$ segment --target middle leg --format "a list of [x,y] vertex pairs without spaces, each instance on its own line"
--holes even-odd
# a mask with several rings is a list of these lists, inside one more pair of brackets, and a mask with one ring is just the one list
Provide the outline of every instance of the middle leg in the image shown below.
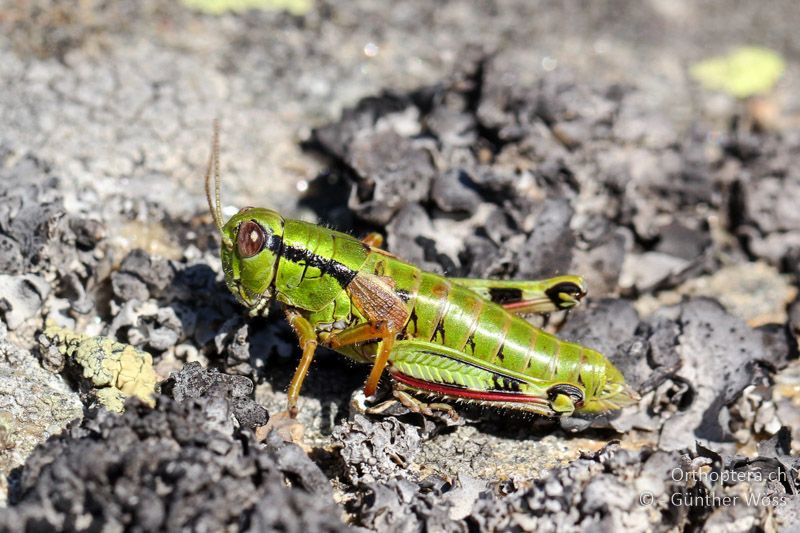
[[377,352],[370,374],[365,384],[364,393],[368,398],[374,395],[381,377],[388,363],[398,332],[389,329],[384,321],[377,324],[367,323],[343,330],[328,337],[326,343],[329,347],[334,348],[357,344],[363,342],[379,340]]

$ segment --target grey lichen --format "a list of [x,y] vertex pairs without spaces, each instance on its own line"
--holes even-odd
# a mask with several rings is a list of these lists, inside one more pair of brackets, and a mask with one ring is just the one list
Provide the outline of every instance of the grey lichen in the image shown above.
[[57,433],[71,421],[82,416],[83,409],[77,394],[71,390],[61,378],[45,370],[31,353],[9,340],[5,325],[0,320],[0,507],[6,503],[6,495],[9,485],[13,486],[18,480],[13,471],[22,464],[37,445]]

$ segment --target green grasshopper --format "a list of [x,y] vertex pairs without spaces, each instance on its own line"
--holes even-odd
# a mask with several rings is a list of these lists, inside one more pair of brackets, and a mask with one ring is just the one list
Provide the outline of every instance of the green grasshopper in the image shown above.
[[[367,397],[373,396],[385,370],[393,379],[395,397],[413,411],[430,414],[431,409],[453,410],[447,404],[424,404],[417,396],[463,401],[554,417],[610,411],[637,401],[637,394],[625,384],[623,375],[601,353],[577,344],[563,341],[525,321],[520,314],[543,313],[574,307],[586,293],[582,277],[565,276],[539,281],[508,281],[473,279],[454,279],[423,271],[380,248],[381,237],[373,233],[363,240],[309,222],[287,219],[271,209],[245,207],[226,222],[221,218],[218,127],[215,123],[212,149],[205,177],[206,194],[212,217],[221,237],[221,259],[226,285],[252,316],[267,314],[272,300],[280,302],[302,349],[302,356],[288,389],[288,416],[295,418],[300,390],[318,346],[326,346],[358,362],[373,365],[363,391]],[[214,201],[211,192],[212,168],[214,176]]]

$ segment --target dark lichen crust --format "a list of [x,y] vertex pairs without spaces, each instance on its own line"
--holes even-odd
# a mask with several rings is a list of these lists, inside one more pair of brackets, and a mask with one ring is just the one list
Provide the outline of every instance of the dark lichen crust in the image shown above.
[[102,411],[83,420],[36,450],[29,458],[18,486],[11,495],[15,505],[4,514],[1,527],[11,531],[40,530],[87,530],[107,528],[129,528],[146,531],[178,531],[198,528],[217,531],[233,528],[261,531],[344,531],[328,480],[299,447],[272,438],[260,446],[251,433],[236,429],[232,395],[219,391],[180,402],[161,396],[156,410],[135,400],[124,413],[118,416]]

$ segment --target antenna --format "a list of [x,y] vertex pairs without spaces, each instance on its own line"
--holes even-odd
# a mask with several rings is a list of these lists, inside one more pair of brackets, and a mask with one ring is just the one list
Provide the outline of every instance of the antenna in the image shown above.
[[[223,231],[223,222],[221,204],[221,183],[219,159],[219,119],[215,119],[213,123],[213,134],[211,150],[205,176],[205,188],[206,196],[209,208],[216,227],[220,233],[223,245],[228,249],[232,249],[233,244],[229,237]],[[211,184],[212,168],[214,176],[214,200],[212,200],[211,189]]]

